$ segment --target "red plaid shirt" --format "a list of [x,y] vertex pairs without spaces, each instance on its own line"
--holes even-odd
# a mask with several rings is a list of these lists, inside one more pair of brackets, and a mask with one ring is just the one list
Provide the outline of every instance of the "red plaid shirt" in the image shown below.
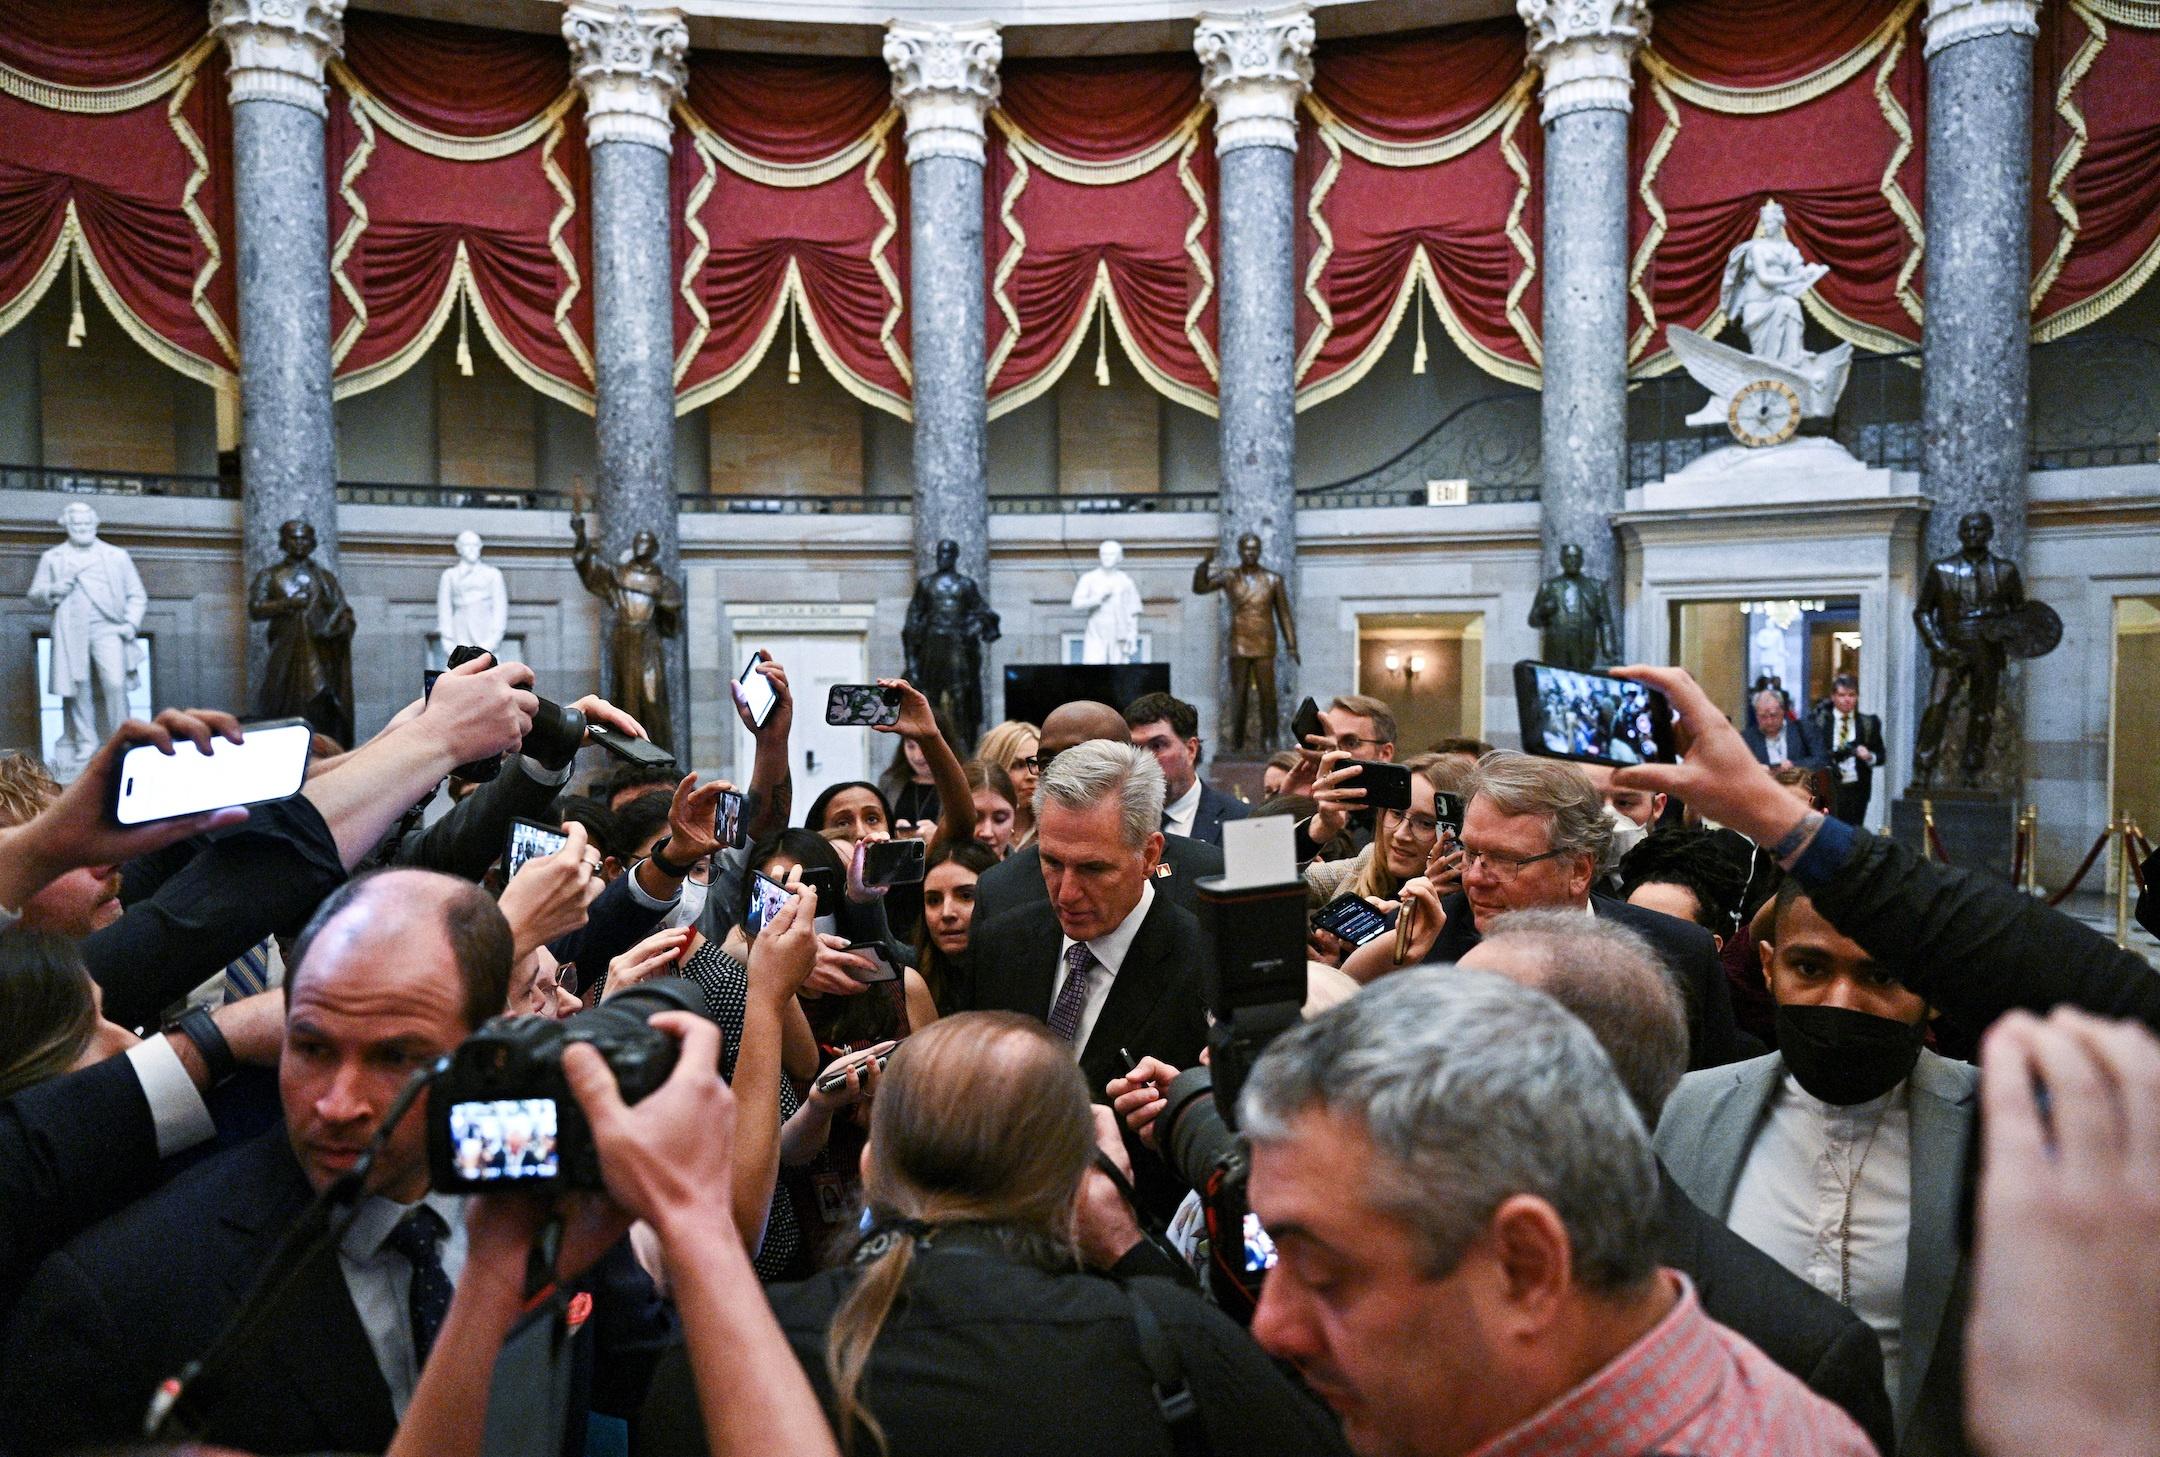
[[1706,1317],[1687,1278],[1669,1269],[1662,1274],[1679,1285],[1680,1299],[1660,1323],[1596,1374],[1538,1414],[1475,1450],[1471,1457],[1647,1457],[1651,1454],[1705,1457],[1875,1457],[1875,1448],[1844,1411],[1813,1393],[1744,1338]]

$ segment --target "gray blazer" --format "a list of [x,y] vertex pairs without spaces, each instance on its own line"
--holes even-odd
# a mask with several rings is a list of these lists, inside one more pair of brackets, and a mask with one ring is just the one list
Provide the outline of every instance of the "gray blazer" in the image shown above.
[[[1898,1390],[1894,1413],[1901,1448],[1912,1449],[1919,1434],[1908,1430],[1934,1361],[1947,1363],[1935,1381],[1962,1376],[1962,1333],[1962,1316],[1945,1319],[1964,1264],[1958,1238],[1958,1208],[1976,1112],[1978,1068],[1923,1051],[1911,1077],[1912,1185]],[[1774,1054],[1686,1075],[1666,1105],[1655,1132],[1654,1145],[1675,1181],[1702,1209],[1727,1220],[1740,1171],[1783,1077],[1782,1057]],[[1957,1451],[1962,1444],[1955,1432],[1930,1433],[1929,1449]]]

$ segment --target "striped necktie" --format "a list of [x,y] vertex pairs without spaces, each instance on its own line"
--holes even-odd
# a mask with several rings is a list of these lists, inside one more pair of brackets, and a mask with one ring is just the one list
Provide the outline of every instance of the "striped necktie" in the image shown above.
[[272,975],[271,964],[274,942],[266,938],[227,965],[223,973],[224,989],[222,1001],[228,1005],[269,989]]

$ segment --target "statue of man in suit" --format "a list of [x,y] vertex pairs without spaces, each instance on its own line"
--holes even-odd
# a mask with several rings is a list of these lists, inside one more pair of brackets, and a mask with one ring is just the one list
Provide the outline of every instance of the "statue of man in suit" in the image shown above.
[[1256,697],[1260,726],[1259,747],[1274,748],[1278,717],[1275,665],[1277,624],[1292,661],[1300,662],[1293,615],[1283,577],[1261,565],[1262,540],[1255,534],[1247,532],[1238,539],[1239,566],[1221,573],[1214,570],[1215,554],[1211,552],[1195,567],[1192,590],[1197,596],[1220,591],[1229,599],[1231,610],[1230,656],[1231,678],[1228,739],[1238,751],[1246,747],[1246,703]]
[[283,523],[279,535],[284,558],[259,572],[250,586],[249,618],[267,623],[269,653],[256,711],[266,717],[298,716],[345,747],[354,743],[354,702],[351,671],[351,643],[355,630],[354,616],[336,575],[311,559],[318,540],[312,525],[298,518]]
[[74,502],[58,518],[69,539],[43,553],[27,596],[30,603],[51,610],[49,691],[63,701],[64,727],[55,769],[72,775],[127,716],[127,689],[143,663],[144,649],[136,639],[147,605],[146,591],[127,551],[98,539],[99,516],[86,502]]
[[[2018,656],[2036,656],[2055,645],[2049,640],[2035,652],[2019,640],[2029,606],[2016,563],[1988,551],[1995,527],[1987,511],[1975,511],[1959,519],[1959,551],[1928,564],[1913,616],[1934,665],[1929,701],[1916,734],[1913,777],[1918,787],[1930,787],[1947,731],[1961,702],[1965,710],[1960,768],[1967,787],[1979,785],[1998,710],[2000,680],[2014,646]],[[2059,618],[2053,628],[2059,639]]]
[[1000,637],[999,616],[989,609],[975,580],[957,571],[958,544],[949,538],[938,543],[935,571],[917,582],[902,631],[907,677],[943,716],[963,748],[974,743],[981,729],[981,646]]
[[1605,582],[1584,575],[1582,548],[1572,543],[1561,547],[1562,572],[1541,584],[1527,623],[1542,633],[1541,654],[1545,663],[1584,672],[1619,659],[1614,620]]

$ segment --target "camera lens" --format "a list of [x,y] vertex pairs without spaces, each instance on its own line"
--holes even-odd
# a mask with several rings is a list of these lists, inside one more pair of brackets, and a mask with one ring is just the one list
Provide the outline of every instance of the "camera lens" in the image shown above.
[[580,709],[540,699],[530,729],[521,744],[520,753],[545,769],[558,770],[569,764],[583,742],[587,727],[586,717]]

